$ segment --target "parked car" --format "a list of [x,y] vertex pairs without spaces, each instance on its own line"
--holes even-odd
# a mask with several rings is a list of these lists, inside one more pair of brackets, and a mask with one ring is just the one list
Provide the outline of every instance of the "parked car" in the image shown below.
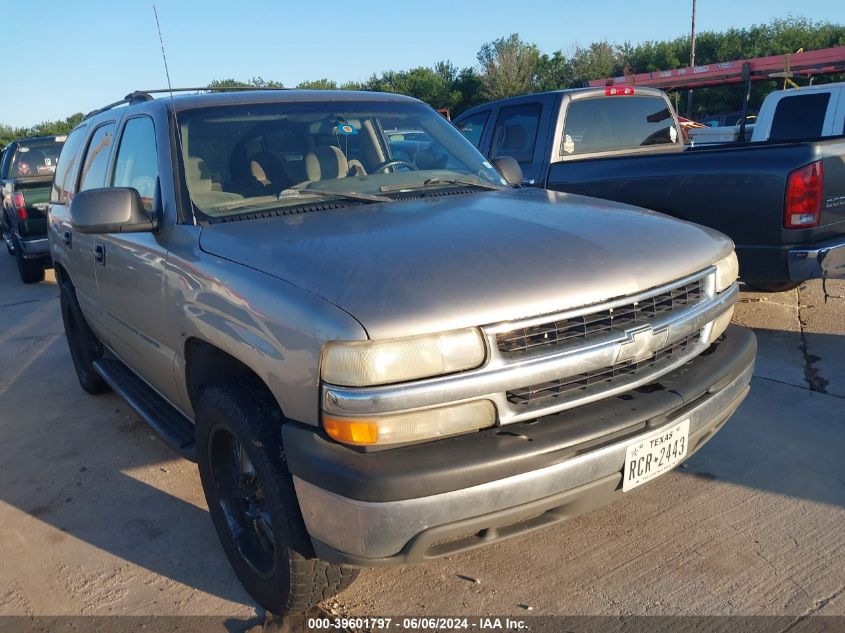
[[45,266],[50,266],[46,219],[47,203],[54,173],[65,136],[43,136],[16,140],[5,147],[0,163],[0,185],[2,189],[2,211],[0,219],[0,226],[8,252],[16,257],[19,274],[22,281],[28,284],[43,280]]
[[[548,92],[502,100],[478,106],[455,118],[454,122],[487,157],[512,156],[518,161],[525,176],[524,184],[629,203],[721,230],[735,241],[743,281],[765,291],[787,290],[810,278],[845,276],[845,206],[838,203],[845,191],[845,138],[799,140],[798,132],[787,132],[800,108],[797,100],[776,108],[771,122],[767,119],[765,103],[754,131],[755,137],[770,127],[777,132],[767,142],[684,148],[676,116],[666,95],[656,89],[607,87]],[[824,123],[831,121],[841,135],[845,109],[832,110],[832,95],[820,117]],[[800,135],[824,133],[823,126],[806,124]],[[819,114],[807,111],[807,121],[819,121]],[[793,92],[789,99],[807,98]]]
[[[237,576],[259,603],[273,612],[304,608],[345,587],[362,567],[419,562],[464,551],[558,522],[612,501],[686,460],[721,428],[748,392],[757,347],[752,331],[729,324],[738,293],[736,259],[730,239],[712,230],[621,204],[533,189],[514,189],[441,115],[415,99],[392,94],[296,90],[189,95],[160,99],[134,92],[123,107],[92,112],[69,136],[55,174],[48,228],[67,340],[80,385],[91,394],[114,388],[178,452],[197,461],[212,521]],[[384,129],[422,129],[446,156],[437,169],[393,156]],[[516,164],[504,158],[498,166],[511,175]]]

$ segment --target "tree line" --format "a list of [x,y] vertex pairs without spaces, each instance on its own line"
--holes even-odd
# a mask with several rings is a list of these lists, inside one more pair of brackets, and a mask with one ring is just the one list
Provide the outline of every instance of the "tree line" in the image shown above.
[[[407,70],[389,70],[373,74],[367,81],[341,83],[325,78],[302,82],[294,87],[309,89],[342,89],[401,93],[421,99],[436,108],[447,108],[454,115],[485,101],[534,92],[585,86],[590,80],[689,66],[690,42],[688,35],[668,40],[615,44],[603,41],[544,54],[536,44],[525,41],[516,33],[483,44],[478,52],[476,65],[459,68],[448,60]],[[845,25],[814,21],[798,16],[749,27],[733,28],[720,32],[706,31],[697,34],[696,61],[698,65],[845,45]],[[693,102],[696,116],[739,109],[742,101],[742,87],[724,86],[697,90]],[[66,133],[82,119],[83,114],[77,113],[62,121],[48,121],[29,128],[16,128],[0,124],[0,147],[14,139],[29,135]],[[282,82],[255,77],[248,80],[218,79],[208,83],[209,88],[250,86],[255,87],[284,87]],[[758,107],[766,93],[783,86],[778,80],[754,82],[751,107]],[[686,90],[674,97],[680,113],[686,113]],[[842,80],[843,76],[827,76],[818,81]]]

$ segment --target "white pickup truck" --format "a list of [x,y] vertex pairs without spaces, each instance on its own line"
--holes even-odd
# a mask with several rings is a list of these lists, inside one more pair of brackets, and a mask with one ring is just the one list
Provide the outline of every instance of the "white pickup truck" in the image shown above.
[[[753,142],[777,141],[782,142],[815,138],[839,136],[845,134],[845,82],[774,91],[765,98],[754,124],[746,125],[745,137]],[[689,134],[693,145],[716,144],[737,141],[741,135],[740,124],[730,127],[703,128],[691,129]]]

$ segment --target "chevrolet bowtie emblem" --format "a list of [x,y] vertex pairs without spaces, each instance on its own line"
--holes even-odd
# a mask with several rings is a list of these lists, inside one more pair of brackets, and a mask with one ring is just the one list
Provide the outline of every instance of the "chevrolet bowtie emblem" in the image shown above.
[[654,355],[656,351],[665,346],[668,338],[668,328],[665,328],[655,333],[650,326],[646,326],[640,329],[627,331],[626,335],[629,339],[621,344],[619,350],[615,363],[627,362],[625,361],[639,362],[649,358]]

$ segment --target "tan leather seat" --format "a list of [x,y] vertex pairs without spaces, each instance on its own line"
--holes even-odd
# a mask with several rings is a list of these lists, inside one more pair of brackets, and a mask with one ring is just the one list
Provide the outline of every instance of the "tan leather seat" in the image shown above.
[[305,157],[305,166],[307,179],[312,182],[315,181],[342,178],[347,176],[349,169],[348,163],[346,157],[340,149],[334,146],[319,146],[308,152]]

